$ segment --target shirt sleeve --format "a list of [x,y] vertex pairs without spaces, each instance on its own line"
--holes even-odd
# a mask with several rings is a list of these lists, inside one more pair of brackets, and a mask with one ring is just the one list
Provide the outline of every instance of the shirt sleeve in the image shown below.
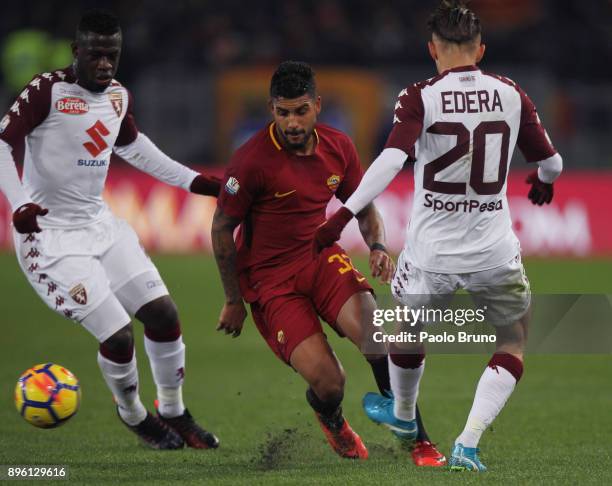
[[346,202],[345,207],[349,209],[355,215],[361,211],[379,195],[383,192],[401,169],[408,156],[403,151],[393,148],[386,148],[369,167],[358,187]]
[[139,133],[136,138],[131,144],[123,146],[115,147],[114,151],[127,162],[138,169],[149,174],[162,182],[174,186],[180,187],[188,191],[192,182],[198,173],[191,169],[170,158],[163,152],[143,133]]
[[407,154],[414,154],[414,146],[420,135],[423,129],[424,107],[420,90],[417,85],[413,85],[400,92],[395,106],[393,122],[393,127],[389,135],[384,148],[395,148],[400,150]]
[[5,115],[0,121],[0,139],[4,140],[13,149],[20,148],[23,144],[24,138],[46,119],[50,111],[52,78],[52,74],[47,73],[34,77],[18,96]]
[[127,91],[128,97],[128,105],[127,112],[122,122],[117,138],[115,142],[115,146],[124,146],[133,143],[137,138],[139,131],[136,124],[134,113],[134,100],[130,91]]
[[46,119],[50,111],[51,95],[51,90],[53,75],[49,73],[44,73],[33,78],[18,96],[0,122],[0,190],[7,198],[13,210],[31,201],[30,197],[26,194],[21,184],[12,156],[23,152],[24,142],[25,137],[30,133]]
[[217,206],[228,216],[242,220],[244,219],[257,195],[263,191],[263,178],[259,170],[247,159],[242,157],[239,151],[233,157],[224,175],[223,182],[223,186],[217,200]]
[[364,172],[356,149],[352,141],[347,136],[345,153],[347,164],[345,173],[335,194],[338,199],[344,203],[358,187]]
[[25,204],[31,202],[31,200],[22,187],[20,179],[12,157],[10,146],[0,139],[0,190],[6,197],[13,211]]
[[553,146],[549,137],[540,120],[535,106],[531,100],[523,90],[519,88],[518,90],[521,98],[521,119],[517,141],[517,145],[528,162],[538,162],[549,158],[558,153]]

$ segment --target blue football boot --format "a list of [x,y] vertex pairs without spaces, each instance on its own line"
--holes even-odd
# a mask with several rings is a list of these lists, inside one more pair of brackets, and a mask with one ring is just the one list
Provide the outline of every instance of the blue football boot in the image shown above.
[[396,418],[393,411],[394,399],[383,396],[375,393],[369,392],[364,397],[362,403],[365,412],[368,417],[377,424],[381,424],[389,428],[394,435],[405,445],[411,445],[416,439],[418,430],[416,420],[407,421]]
[[450,469],[453,471],[466,471],[485,472],[487,469],[485,465],[480,461],[478,454],[479,452],[479,448],[464,447],[461,443],[458,443],[453,446],[452,453],[449,463]]

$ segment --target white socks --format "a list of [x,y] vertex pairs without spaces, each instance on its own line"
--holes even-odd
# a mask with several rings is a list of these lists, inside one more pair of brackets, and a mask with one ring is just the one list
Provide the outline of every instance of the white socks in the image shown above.
[[477,447],[479,441],[486,428],[490,425],[500,412],[513,391],[517,382],[515,378],[511,373],[497,364],[494,368],[487,366],[479,381],[476,391],[473,404],[463,431],[456,440],[455,443],[460,443],[467,447]]
[[397,419],[408,421],[415,420],[416,414],[415,408],[418,395],[420,380],[423,374],[425,363],[424,359],[417,368],[403,368],[396,365],[389,356],[388,361],[391,387],[394,397],[394,414]]
[[171,418],[179,416],[183,414],[185,410],[182,397],[182,385],[184,380],[185,358],[185,347],[182,340],[182,336],[175,341],[167,342],[159,342],[153,341],[145,336],[144,340],[145,344],[145,349],[149,358],[154,381],[157,386],[158,406],[158,410],[161,415],[167,418]]
[[128,425],[136,425],[145,419],[147,412],[139,397],[138,388],[138,375],[135,354],[130,362],[126,363],[117,363],[109,360],[99,353],[97,359],[104,378],[113,395],[118,406],[118,410],[121,417]]

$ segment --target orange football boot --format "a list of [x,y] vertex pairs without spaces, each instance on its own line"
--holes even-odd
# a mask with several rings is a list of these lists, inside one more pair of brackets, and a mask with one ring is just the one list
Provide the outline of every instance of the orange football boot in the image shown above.
[[357,433],[354,432],[345,418],[341,429],[336,431],[328,428],[318,413],[315,413],[321,427],[329,443],[335,452],[342,457],[353,459],[368,459],[368,453],[367,448]]

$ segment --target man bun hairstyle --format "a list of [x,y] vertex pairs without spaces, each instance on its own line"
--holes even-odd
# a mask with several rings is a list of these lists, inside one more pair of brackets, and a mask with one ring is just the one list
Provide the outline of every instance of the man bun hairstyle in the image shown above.
[[275,99],[280,97],[290,99],[298,98],[307,94],[314,98],[316,91],[315,73],[307,63],[296,61],[285,61],[280,64],[272,76],[270,87],[270,96]]
[[443,0],[430,17],[428,23],[431,32],[443,40],[451,43],[460,44],[473,42],[481,33],[481,25],[480,20],[473,11],[469,9],[464,1],[460,0]]
[[118,17],[110,11],[105,9],[92,9],[85,12],[82,16],[77,27],[77,35],[87,33],[93,33],[103,35],[112,35],[121,31]]

